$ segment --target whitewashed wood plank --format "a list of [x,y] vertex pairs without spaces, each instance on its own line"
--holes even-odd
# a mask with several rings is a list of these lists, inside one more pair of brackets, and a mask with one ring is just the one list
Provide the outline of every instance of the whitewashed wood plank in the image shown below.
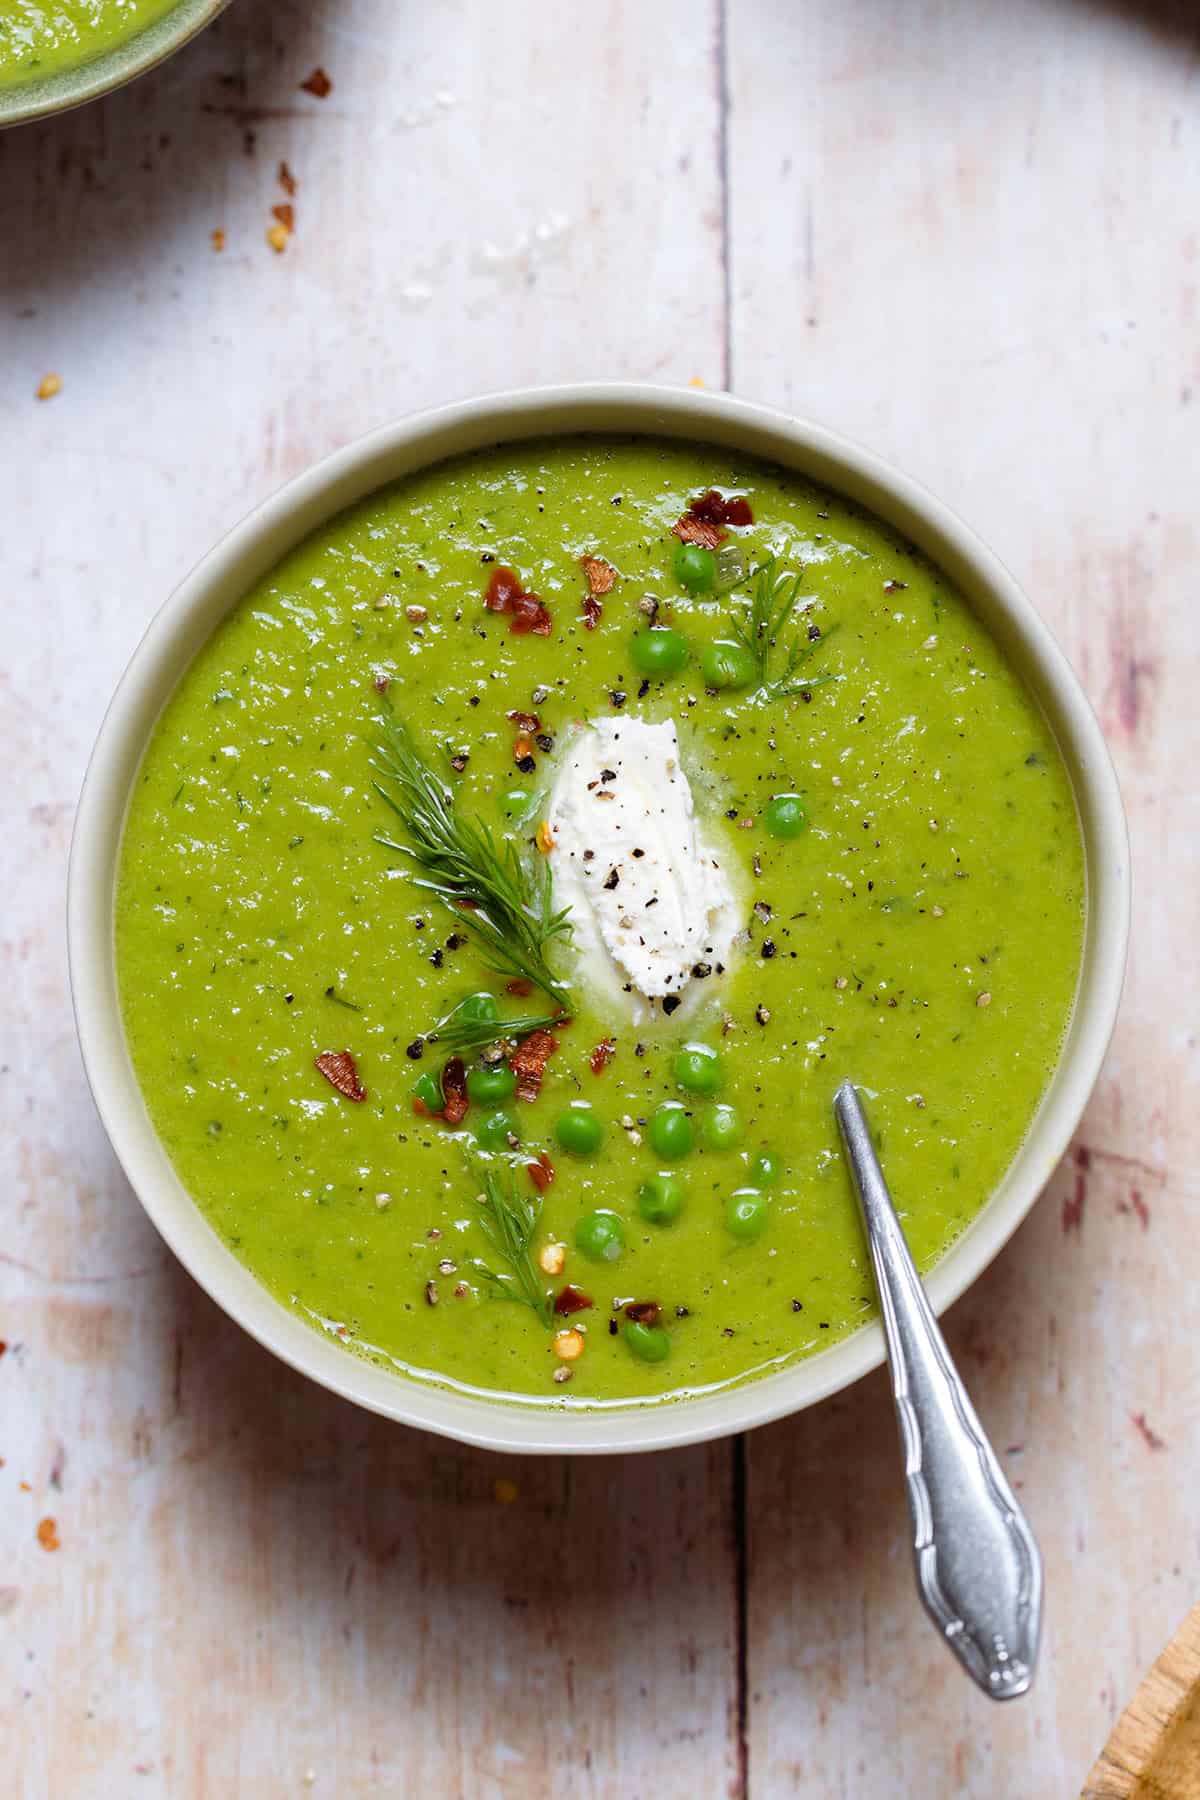
[[[0,661],[0,743],[9,777],[0,794],[0,956],[7,983],[0,1094],[10,1224],[0,1251],[0,1544],[0,1648],[9,1789],[27,1796],[369,1794],[550,1795],[683,1794],[736,1781],[736,1610],[729,1447],[637,1462],[508,1464],[370,1421],[279,1370],[210,1307],[166,1257],[113,1165],[85,1094],[70,1022],[60,917],[70,819],[86,752],[111,685],[154,609],[197,556],[253,502],[320,454],[402,410],[493,386],[598,375],[719,380],[723,351],[715,11],[621,3],[586,9],[451,4],[415,11],[381,0],[263,7],[242,1],[163,71],[98,107],[0,140],[0,473],[10,600]],[[280,256],[266,245],[282,160],[296,177],[296,232]],[[297,87],[320,64],[334,83],[324,102]],[[33,390],[50,369],[62,375],[61,395],[39,404]],[[44,1551],[34,1531],[53,1517],[62,1548]],[[496,1477],[518,1483],[512,1504],[496,1501]]]
[[1124,1013],[1106,1072],[1079,1138],[1090,1164],[1069,1163],[998,1265],[951,1314],[950,1337],[1037,1525],[1046,1555],[1049,1622],[1041,1674],[1032,1699],[995,1711],[968,1689],[916,1610],[888,1402],[878,1379],[801,1420],[749,1440],[750,1765],[754,1792],[877,1797],[912,1792],[1016,1797],[1076,1792],[1116,1713],[1195,1596],[1191,1556],[1200,1528],[1194,1419],[1200,1394],[1200,1361],[1190,1321],[1198,1217],[1195,1028],[1199,630],[1194,604],[1197,345],[1195,316],[1196,28],[1182,10],[1028,3],[965,9],[858,1],[771,14],[771,56],[762,55],[763,8],[735,3],[730,21],[734,383],[742,393],[808,410],[895,457],[964,511],[1015,568],[1071,653],[1109,733],[1129,804],[1138,886],[1136,932]]

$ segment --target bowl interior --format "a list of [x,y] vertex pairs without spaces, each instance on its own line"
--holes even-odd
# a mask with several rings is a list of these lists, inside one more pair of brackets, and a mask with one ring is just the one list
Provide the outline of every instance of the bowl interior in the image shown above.
[[78,106],[113,90],[165,60],[207,25],[229,4],[229,0],[178,0],[169,10],[124,41],[72,67],[0,89],[0,128],[27,122]]
[[1120,796],[1100,729],[1072,673],[1044,625],[998,560],[939,502],[876,458],[819,428],[725,398],[690,391],[601,386],[497,396],[420,415],[353,444],[297,479],[257,510],[210,554],[159,612],[133,658],[102,727],[80,804],[71,857],[69,919],[72,984],[85,1063],[101,1117],[131,1183],[165,1239],[203,1287],[262,1344],[321,1383],[376,1412],[477,1444],[515,1450],[582,1453],[655,1448],[701,1440],[784,1416],[835,1392],[883,1361],[883,1336],[877,1323],[789,1368],[744,1384],[674,1402],[571,1409],[569,1403],[511,1402],[426,1384],[367,1364],[321,1336],[274,1299],[225,1247],[183,1189],[147,1117],[123,1038],[113,952],[113,901],[120,839],[128,797],[157,716],[192,659],[226,613],[299,539],[375,489],[450,455],[525,438],[581,432],[630,432],[713,442],[783,464],[845,494],[905,534],[953,579],[1022,675],[1052,725],[1075,788],[1085,846],[1088,894],[1084,952],[1076,1006],[1057,1068],[1017,1158],[985,1206],[928,1278],[930,1301],[941,1311],[981,1273],[1023,1218],[1064,1153],[1094,1083],[1113,1026],[1123,977],[1129,906],[1128,852]]

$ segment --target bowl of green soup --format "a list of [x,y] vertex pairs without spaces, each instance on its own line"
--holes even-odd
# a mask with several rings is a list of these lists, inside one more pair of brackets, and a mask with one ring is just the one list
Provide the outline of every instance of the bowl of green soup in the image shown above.
[[0,128],[38,118],[93,100],[150,69],[178,49],[221,12],[229,0],[0,0]]
[[1120,797],[1096,719],[1049,633],[1004,568],[943,505],[871,455],[812,425],[706,393],[606,385],[524,392],[450,406],[381,430],[292,482],[233,532],[166,603],[136,653],[102,727],[80,804],[69,881],[70,962],[82,1050],[102,1119],[135,1191],[169,1245],[227,1313],[289,1364],[372,1411],[481,1445],[548,1452],[631,1450],[695,1441],[790,1414],[853,1381],[883,1358],[870,1272],[830,1104],[844,1077],[866,1093],[885,1168],[934,1305],[943,1309],[982,1271],[1029,1209],[1066,1148],[1097,1074],[1119,1002],[1128,924],[1128,857]]

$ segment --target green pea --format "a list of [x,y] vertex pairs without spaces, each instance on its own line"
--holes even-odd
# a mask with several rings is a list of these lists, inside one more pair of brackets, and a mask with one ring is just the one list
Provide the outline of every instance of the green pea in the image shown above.
[[715,584],[716,576],[716,562],[712,550],[700,545],[680,543],[674,552],[674,572],[676,580],[690,593],[699,594],[711,591]]
[[583,1216],[578,1222],[575,1231],[575,1246],[588,1260],[613,1262],[619,1259],[625,1246],[625,1228],[619,1216],[605,1209],[599,1209]]
[[470,1101],[486,1107],[501,1105],[512,1098],[516,1087],[516,1078],[512,1071],[504,1062],[493,1065],[482,1065],[472,1069],[467,1076],[467,1091]]
[[571,1153],[580,1156],[591,1156],[600,1146],[604,1135],[603,1126],[587,1102],[575,1101],[558,1117],[554,1128],[556,1140],[561,1147]]
[[687,642],[679,632],[664,626],[654,626],[634,634],[630,646],[631,660],[636,671],[643,676],[660,679],[677,674],[686,664],[689,652]]
[[751,1176],[753,1184],[757,1187],[769,1187],[775,1185],[782,1177],[784,1170],[782,1158],[775,1151],[763,1150],[756,1155],[751,1166]]
[[639,1188],[638,1203],[640,1214],[647,1222],[657,1225],[669,1225],[677,1220],[683,1209],[686,1196],[685,1185],[679,1177],[667,1171],[661,1171],[649,1177]]
[[421,1074],[411,1089],[413,1101],[419,1100],[429,1113],[436,1113],[441,1111],[444,1101],[439,1082],[432,1074]]
[[501,802],[503,810],[508,818],[515,821],[522,819],[528,814],[535,797],[532,791],[519,786],[514,786],[505,791]]
[[515,1115],[502,1108],[487,1112],[475,1129],[475,1136],[478,1142],[488,1149],[507,1149],[509,1136],[519,1136],[519,1125]]
[[623,1327],[623,1336],[630,1350],[641,1360],[649,1362],[662,1362],[668,1358],[670,1351],[670,1338],[663,1326],[653,1326],[627,1319]]
[[741,1141],[743,1134],[742,1119],[734,1106],[715,1102],[706,1109],[702,1122],[702,1134],[705,1142],[711,1149],[720,1150],[735,1148]]
[[702,651],[700,659],[701,670],[707,686],[716,689],[734,689],[746,687],[754,681],[758,673],[757,666],[750,652],[740,643],[730,640],[717,640]]
[[673,1070],[677,1083],[688,1091],[707,1094],[714,1093],[719,1088],[722,1078],[721,1060],[716,1050],[701,1042],[693,1042],[683,1046],[674,1057]]
[[742,1242],[751,1242],[759,1237],[767,1225],[769,1202],[767,1196],[755,1188],[746,1187],[737,1190],[725,1201],[724,1214],[725,1227],[734,1238]]
[[664,1102],[657,1107],[650,1120],[648,1134],[650,1146],[660,1156],[669,1160],[675,1160],[687,1154],[693,1148],[694,1132],[691,1118],[680,1102]]
[[454,1016],[457,1021],[475,1023],[493,1023],[499,1019],[499,1008],[496,999],[490,992],[480,991],[465,998],[454,1010]]
[[764,821],[769,832],[777,838],[785,840],[794,839],[807,829],[809,821],[803,798],[797,794],[781,794],[774,797],[765,809]]

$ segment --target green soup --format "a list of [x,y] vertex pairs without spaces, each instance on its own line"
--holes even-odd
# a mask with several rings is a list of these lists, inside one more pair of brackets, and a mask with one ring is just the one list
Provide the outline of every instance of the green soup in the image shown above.
[[171,9],[177,0],[0,0],[0,90],[69,71],[117,48]]
[[[283,1303],[356,1353],[426,1378],[571,1405],[674,1396],[743,1378],[826,1348],[872,1315],[873,1287],[830,1107],[843,1077],[861,1085],[914,1254],[925,1269],[941,1257],[1000,1180],[1025,1135],[1058,1055],[1078,978],[1084,918],[1083,852],[1071,788],[1047,724],[996,646],[942,574],[874,519],[793,475],[714,448],[581,438],[496,451],[441,465],[361,503],[298,548],[230,615],[186,674],[155,731],[132,796],[118,880],[116,950],[127,1038],[151,1118],[183,1181],[216,1231]],[[372,753],[388,706],[432,768],[436,790],[559,888],[546,796],[584,721],[672,722],[700,824],[736,893],[737,936],[723,964],[691,969],[686,1005],[633,1019],[621,991],[600,993],[561,934],[543,948],[571,1007],[535,1099],[522,1099],[485,1019],[461,1060],[471,1099],[456,1129],[438,1114],[460,1078],[433,1027],[468,996],[490,992],[501,1020],[556,1011],[546,991],[515,995],[487,960],[475,922],[421,887],[405,826],[373,786]],[[475,1197],[495,1181],[529,1240],[524,1262],[506,1260]],[[534,623],[484,606],[505,568],[543,602]],[[710,490],[748,502],[708,529],[693,501]],[[760,580],[779,611],[756,639],[750,605]]]

